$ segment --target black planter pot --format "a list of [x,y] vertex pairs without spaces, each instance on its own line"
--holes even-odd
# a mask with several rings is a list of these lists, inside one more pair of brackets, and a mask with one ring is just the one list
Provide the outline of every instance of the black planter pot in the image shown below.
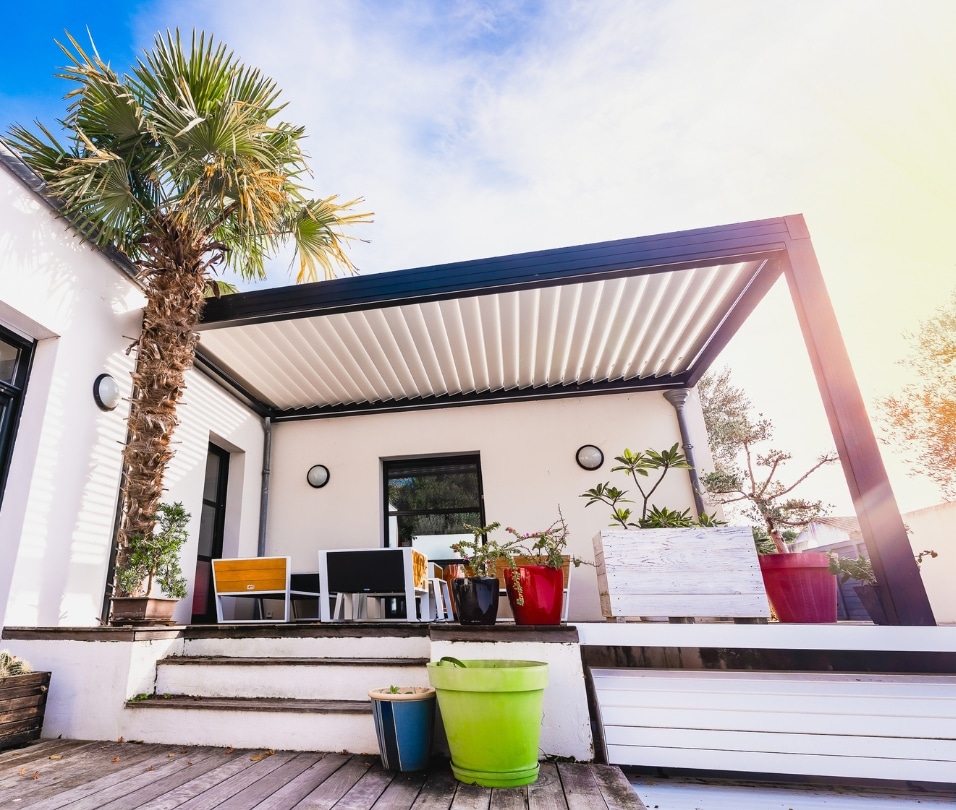
[[452,581],[452,591],[455,604],[456,613],[461,624],[492,625],[496,622],[499,598],[499,580],[495,577],[472,577],[468,578],[458,578]]

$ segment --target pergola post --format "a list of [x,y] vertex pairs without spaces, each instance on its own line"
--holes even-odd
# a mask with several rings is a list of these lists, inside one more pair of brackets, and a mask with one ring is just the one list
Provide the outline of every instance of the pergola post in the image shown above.
[[889,623],[901,625],[936,625],[934,617],[853,371],[802,214],[785,218],[789,234],[785,273],[805,342],[877,582],[881,585],[880,594]]

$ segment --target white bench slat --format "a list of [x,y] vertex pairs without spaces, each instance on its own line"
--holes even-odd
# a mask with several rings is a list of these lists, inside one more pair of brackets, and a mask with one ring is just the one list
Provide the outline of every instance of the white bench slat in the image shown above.
[[648,746],[608,746],[608,759],[613,764],[714,770],[813,775],[827,777],[849,777],[868,779],[903,780],[934,782],[949,784],[953,782],[953,762],[890,760],[852,756],[785,755],[750,752],[744,757],[738,752],[660,748]]
[[886,759],[911,759],[956,762],[956,739],[933,739],[817,734],[772,733],[730,730],[609,726],[605,728],[605,738],[608,745],[624,745],[631,744],[675,748],[687,747],[690,743],[694,748],[715,751],[734,751],[747,754],[753,752],[774,753],[783,755],[800,754],[814,754],[830,756],[841,756],[848,754]]
[[[887,675],[787,672],[783,673],[595,668],[591,672],[610,763],[619,764],[794,773],[936,781],[942,764],[950,782],[956,779],[956,675]],[[895,776],[863,762],[903,762],[892,767]],[[819,759],[827,760],[827,770],[819,770]]]

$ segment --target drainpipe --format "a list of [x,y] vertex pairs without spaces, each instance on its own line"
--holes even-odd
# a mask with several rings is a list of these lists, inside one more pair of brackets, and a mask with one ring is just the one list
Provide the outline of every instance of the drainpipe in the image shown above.
[[698,517],[704,513],[705,509],[701,493],[702,489],[697,470],[697,466],[693,451],[693,446],[690,440],[689,433],[684,406],[689,395],[689,389],[672,389],[663,392],[663,397],[675,407],[685,457],[691,466],[689,473],[695,505]]
[[266,533],[269,497],[269,489],[271,470],[271,458],[272,426],[271,417],[267,416],[263,418],[264,436],[264,443],[261,482],[259,528],[257,551],[257,556],[261,557],[265,556]]

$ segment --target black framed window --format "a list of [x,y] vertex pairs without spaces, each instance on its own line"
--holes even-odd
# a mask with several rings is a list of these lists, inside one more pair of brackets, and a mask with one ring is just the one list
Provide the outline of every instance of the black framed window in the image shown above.
[[32,360],[35,343],[14,334],[0,326],[0,505],[2,502],[13,448]]
[[421,548],[429,558],[437,562],[456,558],[447,546],[461,535],[471,536],[465,525],[484,526],[484,514],[480,458],[475,454],[384,461],[385,525],[386,546],[393,547],[411,546]]
[[192,613],[192,623],[207,623],[216,621],[216,615],[212,582],[211,560],[222,558],[228,484],[229,452],[210,443],[206,463],[197,556],[197,564]]

